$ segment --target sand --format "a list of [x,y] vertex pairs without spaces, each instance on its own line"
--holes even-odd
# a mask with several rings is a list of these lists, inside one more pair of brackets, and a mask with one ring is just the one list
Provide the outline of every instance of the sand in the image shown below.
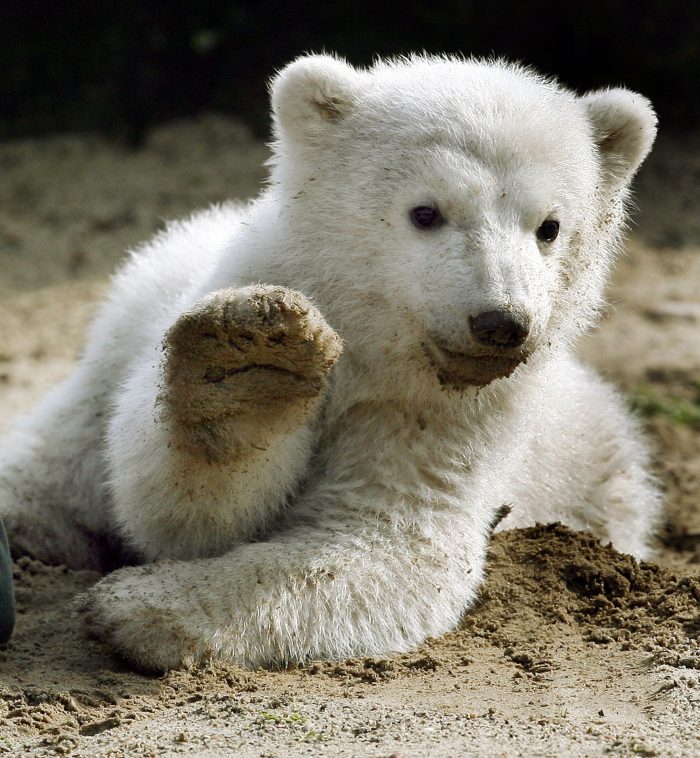
[[[85,638],[71,610],[72,598],[99,577],[21,559],[15,567],[18,613],[16,635],[0,652],[0,755],[175,755],[298,756],[627,755],[700,755],[700,401],[700,275],[699,150],[669,137],[640,177],[638,220],[610,291],[611,306],[599,331],[581,345],[584,357],[620,385],[645,415],[658,473],[668,490],[667,522],[659,538],[656,562],[641,565],[586,536],[552,524],[497,534],[492,547],[488,577],[479,602],[456,631],[408,655],[312,665],[294,670],[249,672],[225,664],[154,678],[132,672],[95,642]],[[253,195],[265,173],[260,165],[268,153],[236,122],[214,116],[162,126],[135,152],[90,137],[72,135],[0,145],[0,431],[72,368],[91,313],[125,247],[146,238],[167,219],[223,199]]]

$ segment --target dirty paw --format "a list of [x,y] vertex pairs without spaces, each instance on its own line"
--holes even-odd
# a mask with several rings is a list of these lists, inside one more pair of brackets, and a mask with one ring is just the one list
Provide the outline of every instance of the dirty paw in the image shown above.
[[165,401],[173,418],[205,447],[212,445],[211,439],[230,434],[225,421],[233,419],[244,423],[246,419],[264,422],[265,415],[274,417],[306,411],[316,401],[325,386],[327,377],[341,351],[341,340],[303,294],[281,287],[259,285],[238,289],[227,289],[216,291],[182,314],[165,338]]
[[158,564],[158,572],[153,565],[120,570],[108,576],[76,599],[74,607],[88,636],[100,640],[117,656],[136,668],[148,672],[162,672],[175,668],[188,668],[211,657],[211,649],[197,632],[197,610],[183,607],[178,590],[162,573],[167,570],[169,563]]

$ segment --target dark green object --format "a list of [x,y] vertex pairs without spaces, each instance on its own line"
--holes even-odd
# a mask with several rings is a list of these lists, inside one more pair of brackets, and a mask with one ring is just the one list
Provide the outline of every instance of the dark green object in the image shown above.
[[7,642],[10,638],[14,629],[15,615],[14,599],[12,579],[12,563],[7,539],[2,520],[0,520],[0,644]]

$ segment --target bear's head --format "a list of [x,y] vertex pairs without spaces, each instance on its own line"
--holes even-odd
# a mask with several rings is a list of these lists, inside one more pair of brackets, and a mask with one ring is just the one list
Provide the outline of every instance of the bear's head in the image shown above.
[[355,69],[335,56],[303,56],[281,71],[271,85],[275,133],[272,190],[282,194],[281,222],[289,225],[302,277],[296,284],[314,298],[357,358],[380,366],[392,381],[410,371],[457,389],[481,386],[510,375],[532,355],[566,347],[595,320],[612,259],[618,248],[629,183],[653,144],[657,120],[647,99],[624,89],[604,89],[581,97],[523,67],[503,62],[417,56],[375,64],[370,70]]

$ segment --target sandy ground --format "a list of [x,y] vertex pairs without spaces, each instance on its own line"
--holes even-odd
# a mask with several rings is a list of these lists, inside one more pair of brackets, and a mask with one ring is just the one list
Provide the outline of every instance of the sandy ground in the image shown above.
[[[250,672],[223,665],[153,679],[127,670],[95,642],[85,639],[70,610],[72,598],[98,577],[21,559],[15,569],[19,617],[15,637],[0,653],[0,755],[171,755],[302,756],[609,755],[700,756],[700,311],[700,148],[668,138],[639,179],[639,220],[610,291],[611,306],[598,333],[582,344],[584,357],[621,385],[646,418],[658,472],[668,491],[668,522],[659,537],[658,563],[641,565],[588,538],[554,525],[498,534],[493,544],[489,576],[479,604],[456,631],[406,656],[322,664],[278,672]],[[220,199],[253,195],[264,175],[265,150],[234,122],[212,117],[157,129],[142,149],[132,153],[94,138],[68,136],[0,145],[0,430],[71,369],[91,313],[125,248],[150,235],[163,221]]]

